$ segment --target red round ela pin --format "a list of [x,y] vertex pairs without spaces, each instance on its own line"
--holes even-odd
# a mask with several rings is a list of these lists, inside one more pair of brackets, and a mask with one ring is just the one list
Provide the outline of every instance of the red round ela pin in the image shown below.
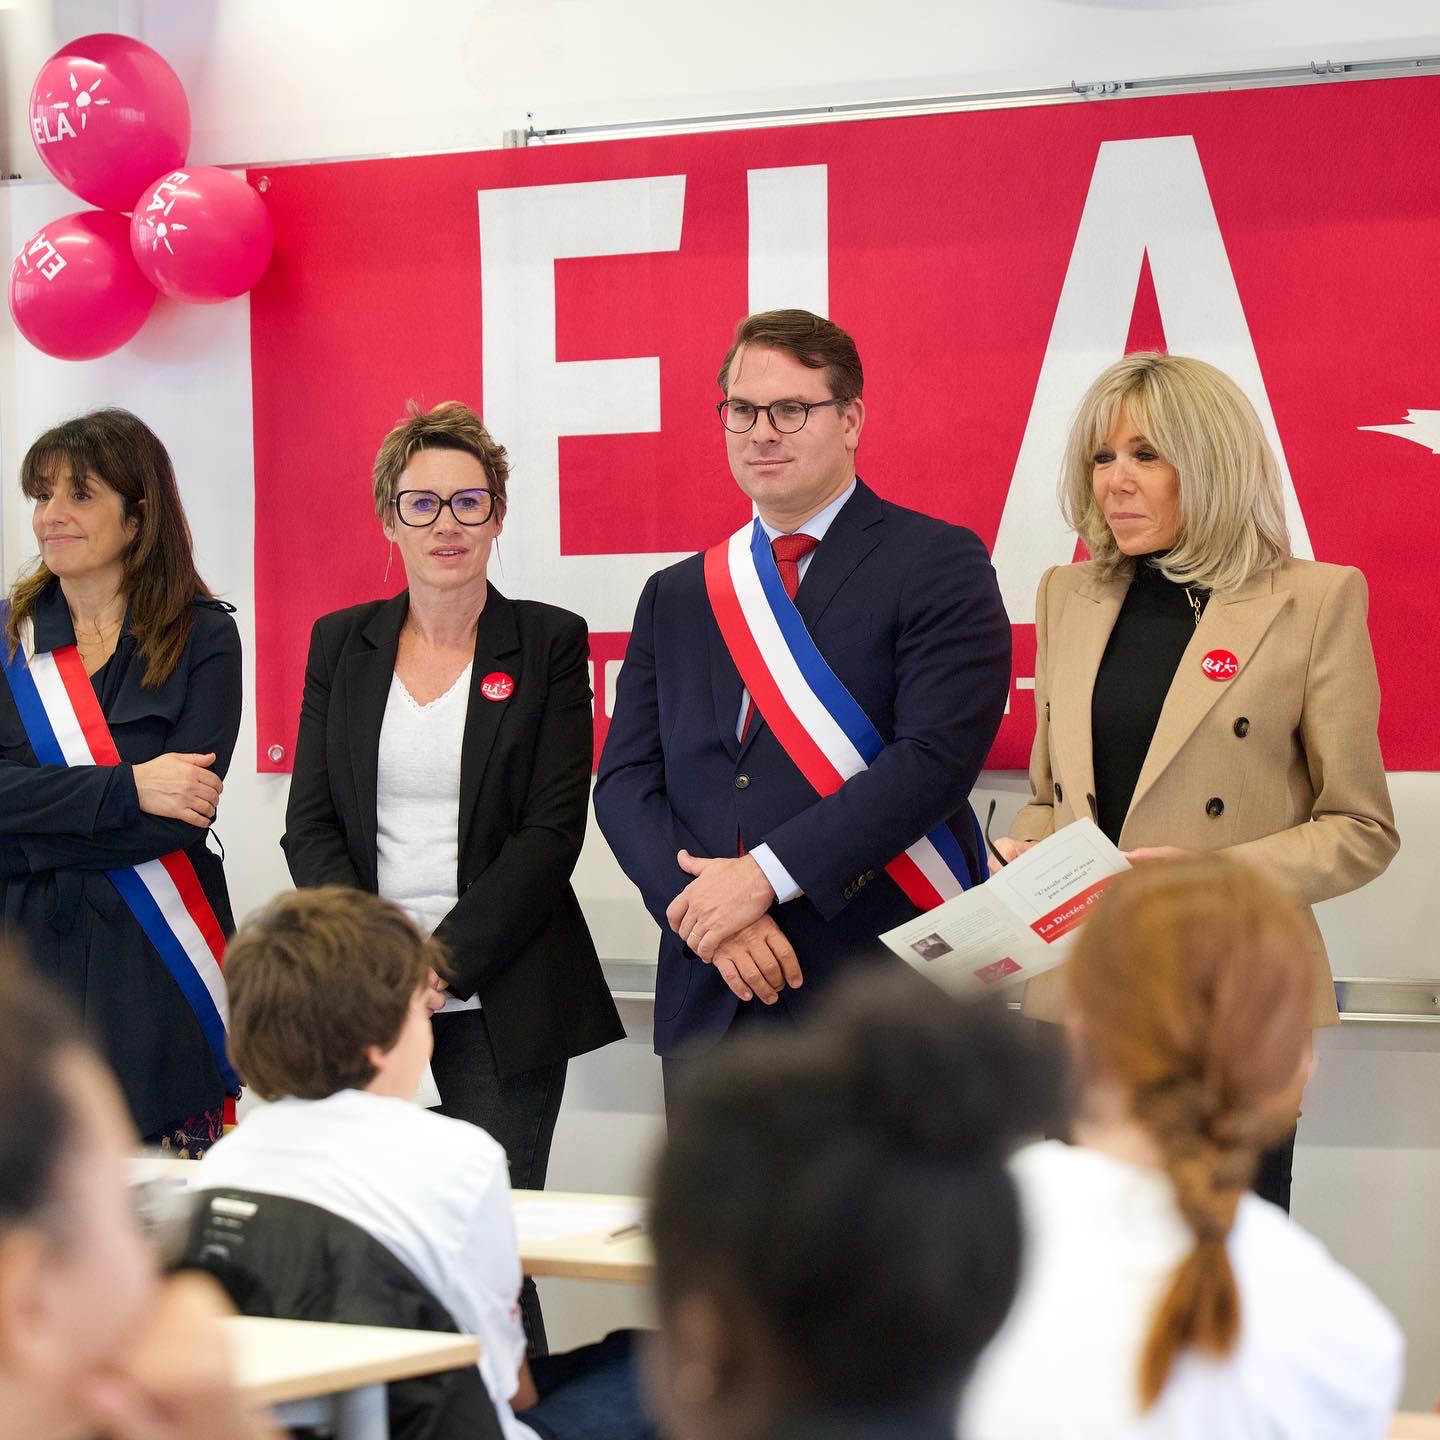
[[495,702],[503,701],[513,693],[515,686],[513,678],[506,673],[497,671],[486,675],[481,682],[481,693],[489,700]]
[[1212,681],[1223,682],[1233,679],[1238,672],[1239,664],[1237,657],[1233,653],[1223,649],[1216,649],[1207,653],[1202,660],[1201,667],[1206,677]]

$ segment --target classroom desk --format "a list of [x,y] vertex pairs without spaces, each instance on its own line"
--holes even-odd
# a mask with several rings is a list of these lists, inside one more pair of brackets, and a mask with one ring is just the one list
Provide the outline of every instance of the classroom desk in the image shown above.
[[237,1386],[250,1402],[272,1408],[281,1426],[320,1425],[331,1427],[337,1440],[388,1440],[386,1383],[392,1381],[454,1369],[479,1362],[479,1341],[474,1337],[450,1333],[235,1316],[222,1322],[230,1343]]
[[[632,1196],[553,1191],[515,1190],[512,1195],[522,1269],[530,1276],[636,1284],[649,1283],[655,1266],[648,1236],[641,1231],[611,1240],[611,1233],[640,1219],[644,1201]],[[170,1180],[183,1185],[202,1162],[137,1156],[130,1161],[131,1183]]]
[[1401,1413],[1394,1415],[1387,1431],[1387,1440],[1440,1440],[1440,1414],[1415,1412]]
[[639,1229],[613,1239],[614,1230],[635,1226],[643,1213],[644,1202],[636,1197],[575,1192],[516,1190],[512,1195],[522,1267],[525,1275],[633,1284],[650,1282],[655,1264],[648,1235]]

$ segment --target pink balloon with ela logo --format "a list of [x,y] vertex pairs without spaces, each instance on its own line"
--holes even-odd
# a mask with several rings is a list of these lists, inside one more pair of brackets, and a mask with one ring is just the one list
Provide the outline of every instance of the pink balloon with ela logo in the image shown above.
[[95,34],[70,42],[41,67],[30,96],[29,117],[32,135],[42,162],[59,181],[89,203],[109,210],[127,210],[143,184],[183,164],[190,144],[191,122],[188,103],[177,74],[156,50],[125,35]]
[[213,166],[174,170],[150,185],[135,203],[130,226],[130,244],[139,269],[163,294],[192,303],[215,303],[233,298],[253,288],[268,264],[273,248],[273,227],[267,206],[243,176]]
[[128,218],[111,212],[82,211],[51,222],[28,241],[13,264],[9,284],[9,308],[19,331],[37,348],[60,359],[85,360],[107,354],[130,340],[142,327],[158,295],[139,270],[130,251]]

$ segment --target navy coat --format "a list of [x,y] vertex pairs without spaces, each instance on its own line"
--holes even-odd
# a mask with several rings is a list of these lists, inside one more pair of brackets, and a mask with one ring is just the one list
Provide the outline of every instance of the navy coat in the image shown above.
[[[234,927],[221,859],[207,847],[209,830],[140,812],[132,768],[167,752],[216,753],[215,772],[224,777],[236,742],[241,710],[241,649],[231,607],[220,601],[196,599],[192,634],[173,675],[157,689],[147,689],[127,616],[113,656],[94,678],[98,698],[123,763],[116,767],[41,767],[29,743],[8,685],[0,680],[0,927],[23,943],[36,967],[68,992],[83,1014],[87,1034],[115,1071],[140,1135],[153,1134],[223,1102],[223,1085],[191,1007],[103,870],[138,864],[183,848],[226,936]],[[40,595],[33,612],[35,649],[48,652],[76,641],[69,611],[57,582]]]
[[720,635],[705,591],[702,556],[691,557],[651,577],[639,601],[595,790],[596,820],[661,929],[655,1017],[655,1049],[668,1057],[693,1054],[712,1044],[729,1028],[739,1002],[713,967],[703,963],[670,931],[663,912],[690,879],[674,860],[679,847],[704,857],[729,856],[767,842],[804,894],[772,911],[795,950],[805,978],[800,990],[785,990],[774,1011],[799,1017],[852,964],[895,959],[875,937],[918,913],[883,867],[935,825],[948,821],[966,855],[984,874],[967,800],[995,736],[1009,692],[1011,631],[984,545],[970,530],[888,503],[859,481],[805,570],[795,603],[821,653],[887,742],[873,766],[821,800],[763,723],[752,727],[743,746],[735,736],[743,684]]

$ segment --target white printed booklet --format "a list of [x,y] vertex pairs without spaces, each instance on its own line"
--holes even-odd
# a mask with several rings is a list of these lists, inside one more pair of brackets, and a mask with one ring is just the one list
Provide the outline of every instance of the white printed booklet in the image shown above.
[[1131,866],[1093,822],[1086,820],[1070,824],[1037,843],[985,882],[879,937],[896,954],[944,988],[965,998],[1039,975],[1063,962],[1074,934],[1113,877]]

